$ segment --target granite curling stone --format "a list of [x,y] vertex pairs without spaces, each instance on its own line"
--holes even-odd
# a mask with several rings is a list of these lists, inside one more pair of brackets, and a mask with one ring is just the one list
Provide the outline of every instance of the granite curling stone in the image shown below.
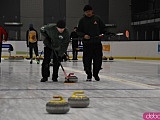
[[68,98],[68,102],[70,105],[70,107],[75,108],[85,108],[89,106],[89,103],[90,101],[88,97],[84,95],[84,91],[75,91],[72,95],[72,96]]
[[64,100],[62,96],[53,96],[54,100],[50,100],[46,105],[46,111],[50,114],[64,114],[68,112],[69,112],[70,108],[68,101],[67,103],[66,100]]

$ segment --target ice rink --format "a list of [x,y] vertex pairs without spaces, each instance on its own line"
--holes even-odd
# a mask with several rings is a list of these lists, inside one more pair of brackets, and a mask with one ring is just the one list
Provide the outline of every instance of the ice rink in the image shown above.
[[[78,83],[64,83],[64,76],[63,72],[60,67],[58,82],[52,82],[51,76],[48,81],[44,83],[40,82],[41,76],[41,64],[36,64],[36,62],[29,64],[29,60],[3,60],[0,64],[0,120],[143,120],[143,114],[146,112],[160,112],[160,61],[142,60],[124,60],[104,61],[99,75],[101,79],[100,81],[95,81],[93,77],[93,82],[86,82],[86,75],[83,70],[83,65],[82,60],[62,62],[62,64],[67,73],[67,74],[73,72],[78,78]],[[66,114],[48,114],[46,111],[46,103],[53,99],[52,97],[56,95],[62,95],[66,101],[72,94],[75,90],[83,90],[86,96],[90,97],[90,105],[86,108],[70,108],[70,111]],[[52,66],[51,68],[51,74],[52,72]]]

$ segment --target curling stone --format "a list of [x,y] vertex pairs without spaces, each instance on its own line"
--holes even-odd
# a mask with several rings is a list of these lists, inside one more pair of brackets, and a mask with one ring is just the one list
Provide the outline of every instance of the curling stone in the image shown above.
[[68,73],[70,74],[66,77],[65,78],[65,82],[63,83],[74,83],[78,82],[78,77],[73,74],[75,73]]
[[109,60],[113,60],[115,59],[111,56],[110,55]]
[[16,58],[14,56],[10,56],[9,59],[10,60],[14,60]]
[[22,56],[17,56],[16,55],[15,60],[23,60],[25,58]]
[[107,57],[103,56],[102,59],[103,60],[107,60]]
[[62,96],[54,96],[52,97],[56,99],[56,98],[59,100],[50,100],[46,105],[46,111],[51,114],[64,114],[68,112],[70,108],[69,103],[64,100]]
[[75,108],[83,108],[88,107],[89,103],[89,98],[88,97],[84,95],[84,91],[75,91],[72,95],[72,96],[68,98],[68,101],[70,105],[70,107]]

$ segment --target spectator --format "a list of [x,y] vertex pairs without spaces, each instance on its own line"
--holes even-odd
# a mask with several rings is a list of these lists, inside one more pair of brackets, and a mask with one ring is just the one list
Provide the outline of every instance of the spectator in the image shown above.
[[84,69],[87,75],[87,80],[85,81],[92,81],[92,59],[93,61],[93,77],[94,77],[96,81],[100,81],[99,74],[100,69],[101,71],[102,61],[102,45],[100,37],[101,37],[101,34],[105,34],[106,33],[106,29],[105,25],[101,19],[101,18],[94,14],[93,11],[92,7],[89,5],[85,5],[83,9],[84,13],[84,15],[80,20],[78,24],[77,34],[84,39],[82,40],[83,46],[83,61]]
[[2,42],[3,42],[7,41],[8,37],[8,34],[5,29],[1,26],[0,27],[0,62],[1,64],[1,60],[2,46]]
[[38,48],[38,43],[37,45],[38,41],[38,34],[36,30],[34,29],[33,24],[30,24],[29,26],[29,30],[27,30],[26,35],[26,39],[27,47],[29,47],[29,51],[30,59],[31,59],[30,64],[32,64],[33,60],[32,62],[33,58],[33,49],[36,56],[36,60],[38,65],[40,61],[39,59]]
[[74,27],[73,33],[72,31],[70,37],[70,38],[72,41],[72,52],[73,56],[72,60],[79,60],[77,59],[78,51],[78,38],[77,31],[77,27]]

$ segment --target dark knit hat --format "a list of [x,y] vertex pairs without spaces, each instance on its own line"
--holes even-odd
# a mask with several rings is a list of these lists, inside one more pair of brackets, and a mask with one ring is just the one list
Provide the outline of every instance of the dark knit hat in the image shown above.
[[79,27],[74,27],[74,29],[77,29]]
[[29,28],[33,28],[33,24],[29,24]]
[[92,7],[89,5],[85,5],[83,9],[84,12],[90,10],[92,10]]
[[66,24],[64,20],[59,20],[57,23],[57,27],[60,28],[65,28],[66,26]]

